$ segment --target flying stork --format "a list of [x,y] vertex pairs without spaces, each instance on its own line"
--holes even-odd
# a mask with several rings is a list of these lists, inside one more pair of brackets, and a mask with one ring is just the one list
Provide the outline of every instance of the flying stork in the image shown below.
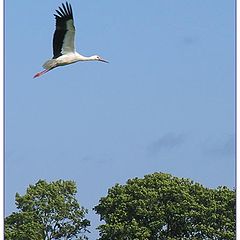
[[51,70],[59,66],[62,66],[74,63],[80,61],[101,61],[107,63],[109,62],[99,56],[95,55],[88,57],[82,55],[76,52],[74,46],[75,30],[73,17],[73,13],[71,5],[67,1],[66,4],[62,4],[62,7],[59,7],[59,10],[56,10],[57,14],[54,14],[56,21],[56,27],[53,38],[53,58],[46,61],[43,65],[44,70],[34,75],[34,78],[38,77]]

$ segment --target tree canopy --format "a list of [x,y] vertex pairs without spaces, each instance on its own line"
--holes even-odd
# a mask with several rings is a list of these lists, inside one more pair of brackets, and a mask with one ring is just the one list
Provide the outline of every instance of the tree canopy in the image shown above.
[[88,231],[87,228],[90,224],[88,220],[84,218],[87,210],[80,206],[76,199],[77,190],[76,185],[73,181],[65,181],[61,180],[49,183],[43,180],[39,180],[35,185],[31,185],[28,187],[25,195],[21,196],[17,193],[15,198],[17,207],[20,211],[14,212],[9,216],[5,218],[5,240],[11,240],[15,239],[22,240],[37,240],[42,239],[46,240],[55,239],[87,239],[85,232]]
[[174,177],[169,174],[159,173],[155,173],[150,175],[146,175],[143,179],[136,178],[127,181],[126,185],[121,185],[117,184],[108,191],[108,196],[101,198],[99,204],[93,209],[100,215],[100,219],[106,222],[99,226],[100,234],[100,240],[108,240],[106,239],[139,240],[192,239],[219,240],[235,239],[235,192],[225,187],[219,187],[216,189],[210,189],[203,186],[188,179]]

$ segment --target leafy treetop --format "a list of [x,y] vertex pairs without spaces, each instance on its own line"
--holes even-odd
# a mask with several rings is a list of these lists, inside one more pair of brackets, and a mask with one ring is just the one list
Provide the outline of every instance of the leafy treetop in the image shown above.
[[76,199],[77,190],[76,185],[73,181],[65,181],[61,180],[49,183],[43,180],[39,180],[35,185],[30,185],[27,189],[26,194],[22,196],[17,193],[15,198],[17,207],[20,211],[13,213],[5,219],[5,239],[33,240],[46,239],[44,240],[57,239],[86,239],[87,237],[83,233],[87,231],[87,227],[91,224],[87,219],[84,219],[87,210],[80,206]]
[[235,192],[225,187],[220,187],[216,189],[209,189],[188,179],[174,177],[169,174],[159,173],[147,175],[142,179],[136,178],[128,180],[125,185],[121,185],[117,184],[108,191],[108,196],[101,198],[99,204],[93,209],[100,215],[100,219],[106,222],[99,226],[100,234],[100,240],[105,240],[109,239],[116,240],[120,239],[125,240],[144,240],[148,239],[152,240],[171,239],[203,239],[208,240],[222,239],[226,240],[235,238]]

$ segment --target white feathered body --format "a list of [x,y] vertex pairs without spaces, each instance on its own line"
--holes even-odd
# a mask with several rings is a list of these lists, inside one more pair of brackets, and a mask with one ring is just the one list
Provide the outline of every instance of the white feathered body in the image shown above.
[[94,56],[90,57],[87,57],[83,56],[76,52],[72,52],[65,54],[57,58],[48,60],[43,64],[43,68],[46,69],[50,69],[54,68],[58,66],[62,66],[67,65],[78,62],[79,61],[95,60]]

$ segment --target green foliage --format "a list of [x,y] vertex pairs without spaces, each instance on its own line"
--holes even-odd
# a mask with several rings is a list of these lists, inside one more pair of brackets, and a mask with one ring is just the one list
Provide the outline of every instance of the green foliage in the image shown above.
[[148,239],[152,240],[179,239],[205,239],[214,240],[222,239],[226,240],[235,238],[235,192],[225,187],[220,187],[216,189],[211,189],[205,188],[201,185],[187,179],[182,179],[174,177],[169,174],[155,173],[156,174],[147,175],[142,179],[135,178],[127,181],[127,185],[122,185],[116,184],[113,188],[109,189],[107,196],[102,198],[99,203],[94,209],[100,216],[101,220],[105,220],[105,224],[99,226],[101,240],[105,240],[109,239],[116,240],[122,239],[123,240],[144,240]]
[[17,207],[20,211],[17,213],[13,213],[9,216],[5,218],[5,240],[11,240],[15,239],[22,240],[35,240],[43,239],[47,240],[54,239],[88,239],[83,233],[85,233],[90,223],[87,219],[84,219],[87,210],[80,206],[75,197],[77,192],[76,185],[73,181],[64,181],[60,180],[55,182],[48,183],[40,179],[34,186],[32,185],[29,186],[25,195],[21,196],[17,193],[15,198]]

